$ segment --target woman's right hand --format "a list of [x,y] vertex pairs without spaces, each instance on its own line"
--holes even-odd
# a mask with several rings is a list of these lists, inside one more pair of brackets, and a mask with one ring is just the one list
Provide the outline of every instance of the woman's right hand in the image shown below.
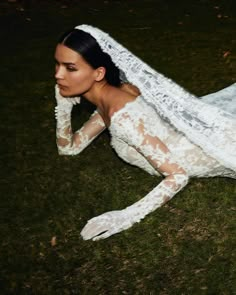
[[63,108],[64,107],[66,109],[70,107],[72,108],[74,104],[75,105],[80,103],[80,97],[65,97],[60,94],[59,88],[57,84],[55,86],[55,95],[57,103],[57,105]]

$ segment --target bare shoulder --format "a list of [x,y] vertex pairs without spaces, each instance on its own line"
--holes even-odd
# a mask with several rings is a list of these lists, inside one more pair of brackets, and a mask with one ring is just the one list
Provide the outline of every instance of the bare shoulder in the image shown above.
[[132,95],[136,96],[140,95],[140,89],[139,91],[138,87],[134,86],[133,84],[127,83],[123,83],[120,87],[120,89]]

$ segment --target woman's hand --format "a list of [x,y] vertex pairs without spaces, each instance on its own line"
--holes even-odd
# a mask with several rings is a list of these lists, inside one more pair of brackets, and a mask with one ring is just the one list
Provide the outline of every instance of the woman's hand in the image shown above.
[[[55,96],[57,104],[57,105],[55,108],[55,116],[58,122],[60,117],[61,118],[64,120],[62,120],[64,123],[65,119],[64,117],[65,115],[66,114],[70,114],[74,105],[78,103],[80,103],[80,97],[71,97],[73,98],[67,97],[63,97],[60,93],[58,85],[56,83],[55,88]],[[70,118],[69,119],[70,121]]]
[[55,88],[55,95],[57,103],[57,105],[61,106],[65,106],[66,107],[75,105],[80,103],[80,97],[64,97],[60,94],[58,85],[56,83]]
[[103,214],[93,218],[88,221],[86,225],[81,232],[81,234],[84,240],[88,240],[91,239],[94,241],[96,241],[100,239],[104,239],[110,236],[127,229],[131,227],[132,226],[134,222],[132,222],[127,213],[126,210],[121,210],[117,211],[113,211],[107,212]]

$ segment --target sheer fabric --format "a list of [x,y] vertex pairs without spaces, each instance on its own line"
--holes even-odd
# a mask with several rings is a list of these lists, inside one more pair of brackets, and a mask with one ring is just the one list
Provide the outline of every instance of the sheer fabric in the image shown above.
[[221,109],[227,111],[225,112],[231,113],[235,118],[236,116],[236,82],[228,87],[221,90],[217,92],[206,95],[202,97],[202,100],[206,103],[216,106]]
[[105,128],[105,124],[100,115],[96,111],[91,117],[89,121],[84,124],[84,126],[73,134],[72,135],[71,118],[71,112],[74,104],[80,103],[80,97],[72,98],[65,98],[60,95],[59,90],[56,84],[55,90],[57,105],[55,109],[55,115],[57,123],[56,134],[58,151],[60,155],[75,155],[79,153],[89,145]]
[[[111,136],[111,144],[117,153],[124,161],[137,166],[154,175],[162,175],[164,178],[151,192],[142,199],[130,206],[122,210],[111,211],[103,214],[90,220],[82,231],[82,236],[85,240],[90,239],[96,240],[108,237],[128,228],[145,217],[145,216],[165,203],[175,195],[187,184],[189,177],[200,177],[221,176],[236,177],[236,173],[230,169],[223,166],[216,160],[208,155],[198,146],[190,142],[186,136],[176,130],[167,122],[162,119],[150,105],[149,106],[140,94],[135,101],[128,103],[120,110],[112,115],[110,127],[108,128]],[[77,98],[72,99],[61,97],[56,86],[56,93],[57,105],[56,109],[58,149],[60,154],[71,155],[79,154],[92,140],[106,128],[102,118],[96,110],[80,130],[72,134],[71,129],[71,112],[73,104],[77,102]]]
[[[128,103],[121,109],[112,115],[110,126],[108,127],[111,137],[111,145],[122,159],[131,164],[139,167],[151,174],[164,176],[162,181],[149,193],[139,201],[122,210],[111,211],[89,220],[81,233],[83,238],[96,240],[107,237],[126,229],[142,219],[148,214],[169,200],[187,184],[189,177],[199,177],[224,176],[236,178],[236,122],[235,118],[236,100],[236,89],[235,84],[221,92],[205,96],[202,100],[198,99],[167,78],[155,71],[101,30],[85,25],[76,28],[86,31],[96,38],[102,49],[109,54],[120,70],[121,77],[124,81],[128,81],[140,88],[141,94],[132,102]],[[56,93],[57,145],[60,154],[71,155],[77,155],[90,144],[106,127],[100,114],[96,110],[89,119],[79,130],[72,134],[71,123],[71,111],[74,104],[79,103],[79,98],[66,98],[61,96],[56,85]]]
[[165,120],[171,123],[172,126],[184,134],[194,143],[202,148],[206,153],[219,161],[223,165],[231,169],[236,170],[236,120],[233,115],[213,105],[201,101],[174,82],[157,72],[104,32],[91,26],[86,25],[82,25],[75,28],[83,30],[89,33],[97,40],[103,51],[109,54],[114,62],[120,70],[122,77],[139,88],[146,102],[155,109],[158,114]]

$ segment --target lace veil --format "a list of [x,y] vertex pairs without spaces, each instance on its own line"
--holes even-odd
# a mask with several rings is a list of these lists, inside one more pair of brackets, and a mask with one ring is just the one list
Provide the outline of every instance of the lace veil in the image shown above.
[[106,33],[97,28],[87,25],[80,25],[75,28],[85,31],[90,34],[96,39],[103,51],[109,54],[116,65],[120,70],[121,80],[130,82],[138,87],[142,95],[147,103],[152,106],[161,117],[166,120],[180,132],[184,133],[190,141],[199,146],[209,155],[215,158],[224,166],[236,171],[236,120],[233,115],[215,106],[207,104],[185,90],[177,84],[156,71],[116,41]]

